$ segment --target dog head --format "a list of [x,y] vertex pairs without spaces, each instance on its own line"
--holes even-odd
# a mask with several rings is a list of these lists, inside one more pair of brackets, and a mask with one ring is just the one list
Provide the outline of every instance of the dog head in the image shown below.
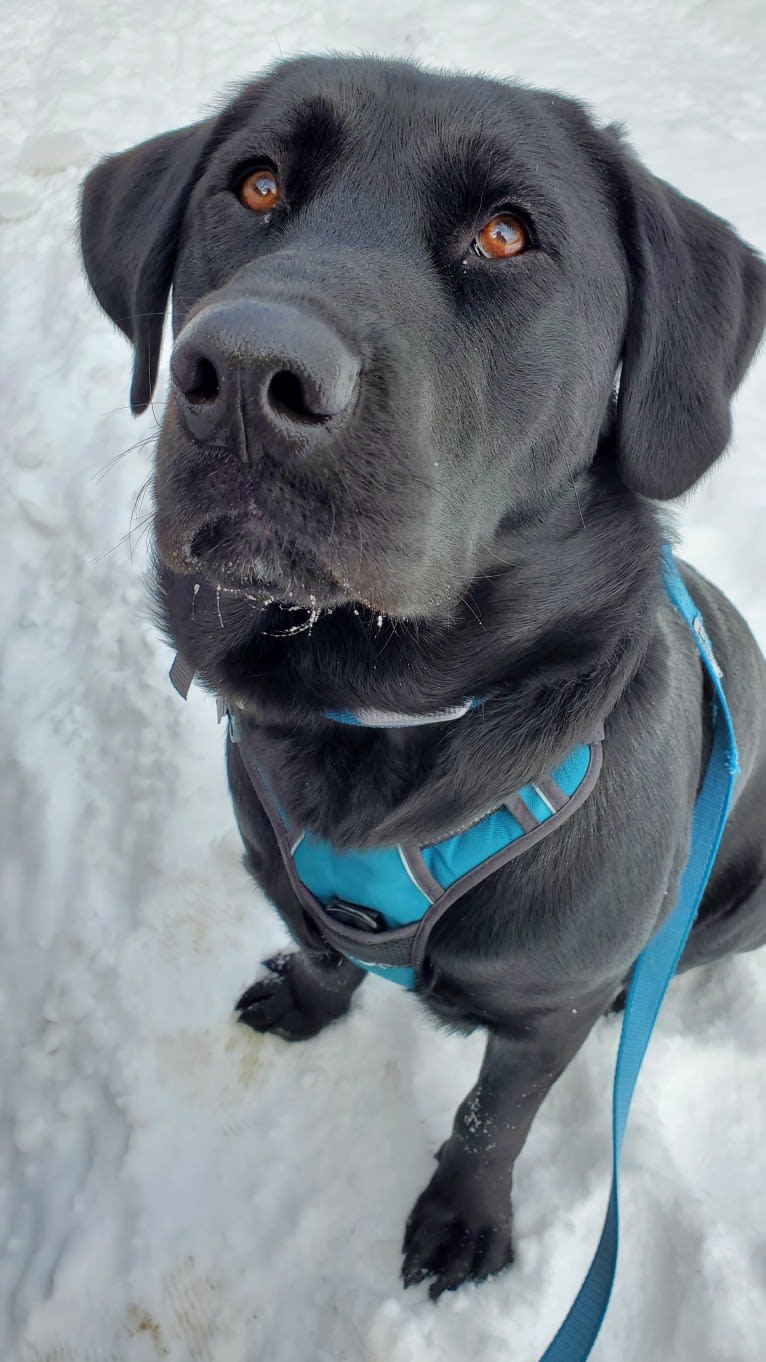
[[157,448],[156,547],[167,572],[263,599],[320,609],[358,603],[391,616],[425,620],[449,609],[471,581],[493,569],[499,537],[535,517],[592,464],[605,431],[616,477],[631,491],[662,500],[686,491],[722,453],[730,434],[729,406],[765,323],[766,273],[761,261],[724,222],[648,174],[613,130],[599,130],[574,100],[484,79],[425,73],[406,63],[367,59],[304,58],[287,62],[237,95],[218,115],[105,160],[87,176],[82,201],[82,246],[87,273],[100,304],[135,345],[132,409],[147,407],[155,380],[166,303],[172,288],[171,385]]

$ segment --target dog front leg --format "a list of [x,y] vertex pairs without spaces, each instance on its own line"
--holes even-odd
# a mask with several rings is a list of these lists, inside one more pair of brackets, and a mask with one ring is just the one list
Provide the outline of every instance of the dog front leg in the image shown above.
[[257,1032],[276,1034],[287,1040],[304,1040],[314,1036],[348,1011],[353,994],[366,977],[366,972],[325,944],[310,925],[290,882],[271,827],[248,778],[237,745],[228,742],[227,747],[228,775],[240,832],[245,846],[245,864],[261,890],[271,899],[299,949],[281,954],[263,962],[269,973],[246,989],[235,1005],[239,1020]]
[[521,1013],[491,1027],[479,1080],[457,1111],[451,1135],[438,1154],[438,1169],[409,1216],[404,1243],[403,1278],[406,1286],[433,1277],[429,1292],[432,1299],[468,1280],[480,1280],[498,1272],[513,1261],[511,1233],[511,1189],[513,1168],[540,1105],[617,991],[614,983],[593,997],[547,1014]]

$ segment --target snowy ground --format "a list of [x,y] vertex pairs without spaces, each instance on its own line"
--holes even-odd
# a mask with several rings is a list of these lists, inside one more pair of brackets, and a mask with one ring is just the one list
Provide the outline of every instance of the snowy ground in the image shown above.
[[[424,1286],[403,1294],[398,1278],[402,1224],[480,1059],[481,1043],[435,1035],[404,993],[370,978],[345,1024],[298,1048],[236,1027],[229,1006],[283,934],[241,867],[212,704],[196,695],[183,707],[165,680],[169,658],[143,611],[141,514],[136,514],[133,558],[126,541],[134,499],[149,471],[154,414],[134,425],[126,409],[129,353],[86,295],[71,230],[78,177],[96,157],[197,117],[220,88],[296,50],[372,50],[549,84],[589,100],[600,117],[625,119],[638,150],[657,172],[727,217],[755,244],[766,247],[766,10],[755,0],[637,0],[521,0],[505,8],[490,0],[394,0],[368,8],[348,0],[217,3],[213,0],[13,0],[0,19],[0,175],[5,493],[0,504],[3,722],[7,773],[0,785],[4,845],[0,1186],[2,1191],[0,1354],[12,1362],[453,1362],[535,1362],[564,1313],[593,1250],[607,1191],[608,1097],[618,1026],[604,1022],[544,1106],[517,1172],[517,1267],[493,1283],[428,1303]],[[766,958],[754,956],[685,979],[673,988],[640,1086],[625,1155],[625,1236],[618,1287],[595,1357],[602,1362],[746,1362],[762,1356],[766,1259],[766,1067]],[[683,512],[686,554],[730,592],[765,642],[766,368],[763,358],[738,403],[735,449]]]

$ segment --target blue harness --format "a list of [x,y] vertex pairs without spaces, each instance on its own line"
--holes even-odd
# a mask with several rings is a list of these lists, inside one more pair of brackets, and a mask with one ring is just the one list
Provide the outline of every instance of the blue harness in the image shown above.
[[[411,988],[423,959],[429,931],[444,911],[475,884],[558,828],[586,799],[600,775],[602,731],[585,744],[574,749],[550,776],[521,788],[472,824],[427,847],[401,846],[363,851],[341,851],[303,831],[292,828],[247,745],[240,748],[246,769],[274,829],[292,885],[322,939],[366,968]],[[726,824],[739,766],[734,729],[718,666],[701,615],[682,580],[669,545],[662,550],[665,583],[671,601],[688,624],[713,689],[713,737],[710,758],[692,818],[690,850],[674,910],[639,957],[632,974],[624,1016],[613,1090],[612,1185],[604,1227],[591,1267],[573,1305],[541,1362],[587,1362],[606,1312],[616,1271],[619,1236],[619,1159],[634,1087],[665,993],[675,973],[711,873]],[[397,727],[456,719],[484,703],[469,699],[464,704],[424,717],[330,711],[327,718],[360,726]],[[195,674],[179,656],[170,672],[175,687],[185,696]],[[240,734],[236,718],[229,709],[230,738],[236,742]]]
[[[240,753],[253,786],[272,824],[292,886],[323,942],[362,966],[406,987],[414,989],[425,954],[429,934],[443,913],[472,887],[554,831],[579,807],[594,787],[601,768],[602,729],[590,743],[576,747],[549,776],[509,794],[504,803],[438,842],[422,847],[413,844],[358,850],[343,850],[293,826],[269,786],[250,743],[240,745]],[[229,711],[229,733],[234,742],[240,741],[239,722]]]

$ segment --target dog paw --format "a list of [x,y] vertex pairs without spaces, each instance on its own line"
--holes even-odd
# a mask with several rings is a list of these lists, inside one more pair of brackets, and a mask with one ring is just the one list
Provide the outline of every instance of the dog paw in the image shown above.
[[327,993],[302,970],[298,963],[300,957],[298,952],[291,954],[283,954],[263,962],[270,972],[265,978],[257,981],[244,992],[235,1005],[239,1021],[260,1033],[271,1033],[291,1041],[305,1040],[314,1036],[348,1009],[348,998]]
[[433,1277],[429,1290],[430,1299],[437,1300],[444,1290],[455,1290],[467,1281],[481,1281],[501,1271],[513,1262],[510,1226],[510,1217],[502,1222],[493,1220],[489,1215],[482,1219],[469,1214],[452,1199],[447,1188],[434,1186],[435,1178],[416,1203],[407,1223],[403,1248],[404,1256],[402,1275],[405,1288]]

